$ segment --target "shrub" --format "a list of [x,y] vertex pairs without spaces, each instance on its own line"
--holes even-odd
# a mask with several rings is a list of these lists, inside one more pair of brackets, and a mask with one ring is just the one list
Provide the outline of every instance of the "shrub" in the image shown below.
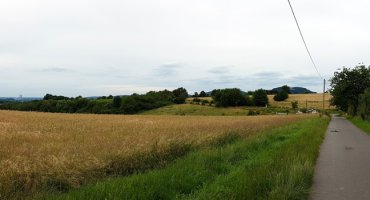
[[360,95],[359,100],[358,113],[363,120],[365,120],[369,119],[370,113],[370,88],[367,88],[364,93]]
[[262,89],[259,89],[255,91],[253,95],[253,99],[255,107],[256,106],[267,106],[268,104],[268,100],[267,93],[266,91]]
[[247,97],[245,97],[242,93],[240,89],[236,88],[231,88],[233,89],[225,89],[215,90],[211,93],[213,93],[213,96],[212,97],[217,107],[239,106],[241,106],[247,105]]
[[297,109],[298,107],[298,101],[293,101],[291,102],[292,108],[293,109]]

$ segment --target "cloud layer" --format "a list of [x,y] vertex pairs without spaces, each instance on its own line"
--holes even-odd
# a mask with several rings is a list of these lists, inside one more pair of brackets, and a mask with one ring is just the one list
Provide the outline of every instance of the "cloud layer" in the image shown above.
[[[42,96],[46,93],[60,94],[72,96],[82,95],[87,96],[97,95],[141,93],[149,89],[171,89],[182,86],[187,88],[190,92],[217,88],[238,87],[244,90],[253,90],[259,88],[271,88],[287,84],[293,86],[303,86],[315,91],[321,91],[322,84],[308,58],[286,1],[206,0],[202,1],[190,0],[185,1],[163,0],[156,1],[148,0],[103,1],[69,0],[62,1],[46,0],[3,0],[0,4],[0,57],[0,96]],[[317,0],[304,0],[292,2],[305,37],[321,73],[328,80],[339,66],[355,66],[358,62],[370,63],[370,27],[368,23],[370,2],[365,0],[352,1],[338,0],[321,1]]]

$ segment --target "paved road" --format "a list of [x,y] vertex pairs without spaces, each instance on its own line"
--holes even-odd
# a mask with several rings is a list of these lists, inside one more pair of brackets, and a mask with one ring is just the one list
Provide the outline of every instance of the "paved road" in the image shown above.
[[326,137],[321,147],[320,153],[315,171],[313,187],[311,192],[310,199],[317,200],[340,200],[344,199],[349,200],[370,200],[370,137],[347,120],[339,117],[333,117],[326,134]]

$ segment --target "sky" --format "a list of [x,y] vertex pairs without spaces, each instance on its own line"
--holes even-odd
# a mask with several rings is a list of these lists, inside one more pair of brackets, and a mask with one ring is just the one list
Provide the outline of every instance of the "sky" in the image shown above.
[[[136,93],[144,93],[151,90],[173,89],[184,86],[189,93],[211,90],[217,88],[239,88],[246,91],[261,88],[270,89],[283,85],[306,87],[317,92],[322,91],[322,80],[315,71],[308,57],[286,0],[155,0],[62,0],[0,0],[0,96],[18,96],[39,97],[49,93],[57,95],[76,96],[122,95]],[[330,79],[336,70],[344,66],[353,67],[359,63],[370,64],[370,38],[369,13],[370,1],[366,0],[291,0],[307,43],[321,75],[326,79]]]

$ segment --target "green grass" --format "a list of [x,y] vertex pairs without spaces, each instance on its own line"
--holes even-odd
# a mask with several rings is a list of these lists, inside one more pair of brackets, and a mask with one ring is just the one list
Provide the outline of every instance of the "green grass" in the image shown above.
[[221,108],[213,106],[206,105],[188,104],[175,104],[143,112],[139,114],[146,115],[186,115],[209,116],[243,116],[247,115],[250,110],[257,111],[261,114],[273,114],[277,112],[286,112],[287,109],[277,108],[252,107],[245,107],[247,106],[239,107],[235,107]]
[[211,147],[193,152],[162,169],[156,169],[148,172],[121,178],[114,178],[83,187],[65,194],[48,196],[49,199],[303,199],[307,198],[312,181],[314,167],[319,151],[319,147],[323,139],[325,131],[329,121],[327,118],[314,118],[264,132],[246,139],[234,139],[227,143],[219,142]]
[[352,118],[348,118],[351,122],[364,131],[369,134],[370,134],[370,121],[362,120],[362,119],[358,117],[354,117]]

